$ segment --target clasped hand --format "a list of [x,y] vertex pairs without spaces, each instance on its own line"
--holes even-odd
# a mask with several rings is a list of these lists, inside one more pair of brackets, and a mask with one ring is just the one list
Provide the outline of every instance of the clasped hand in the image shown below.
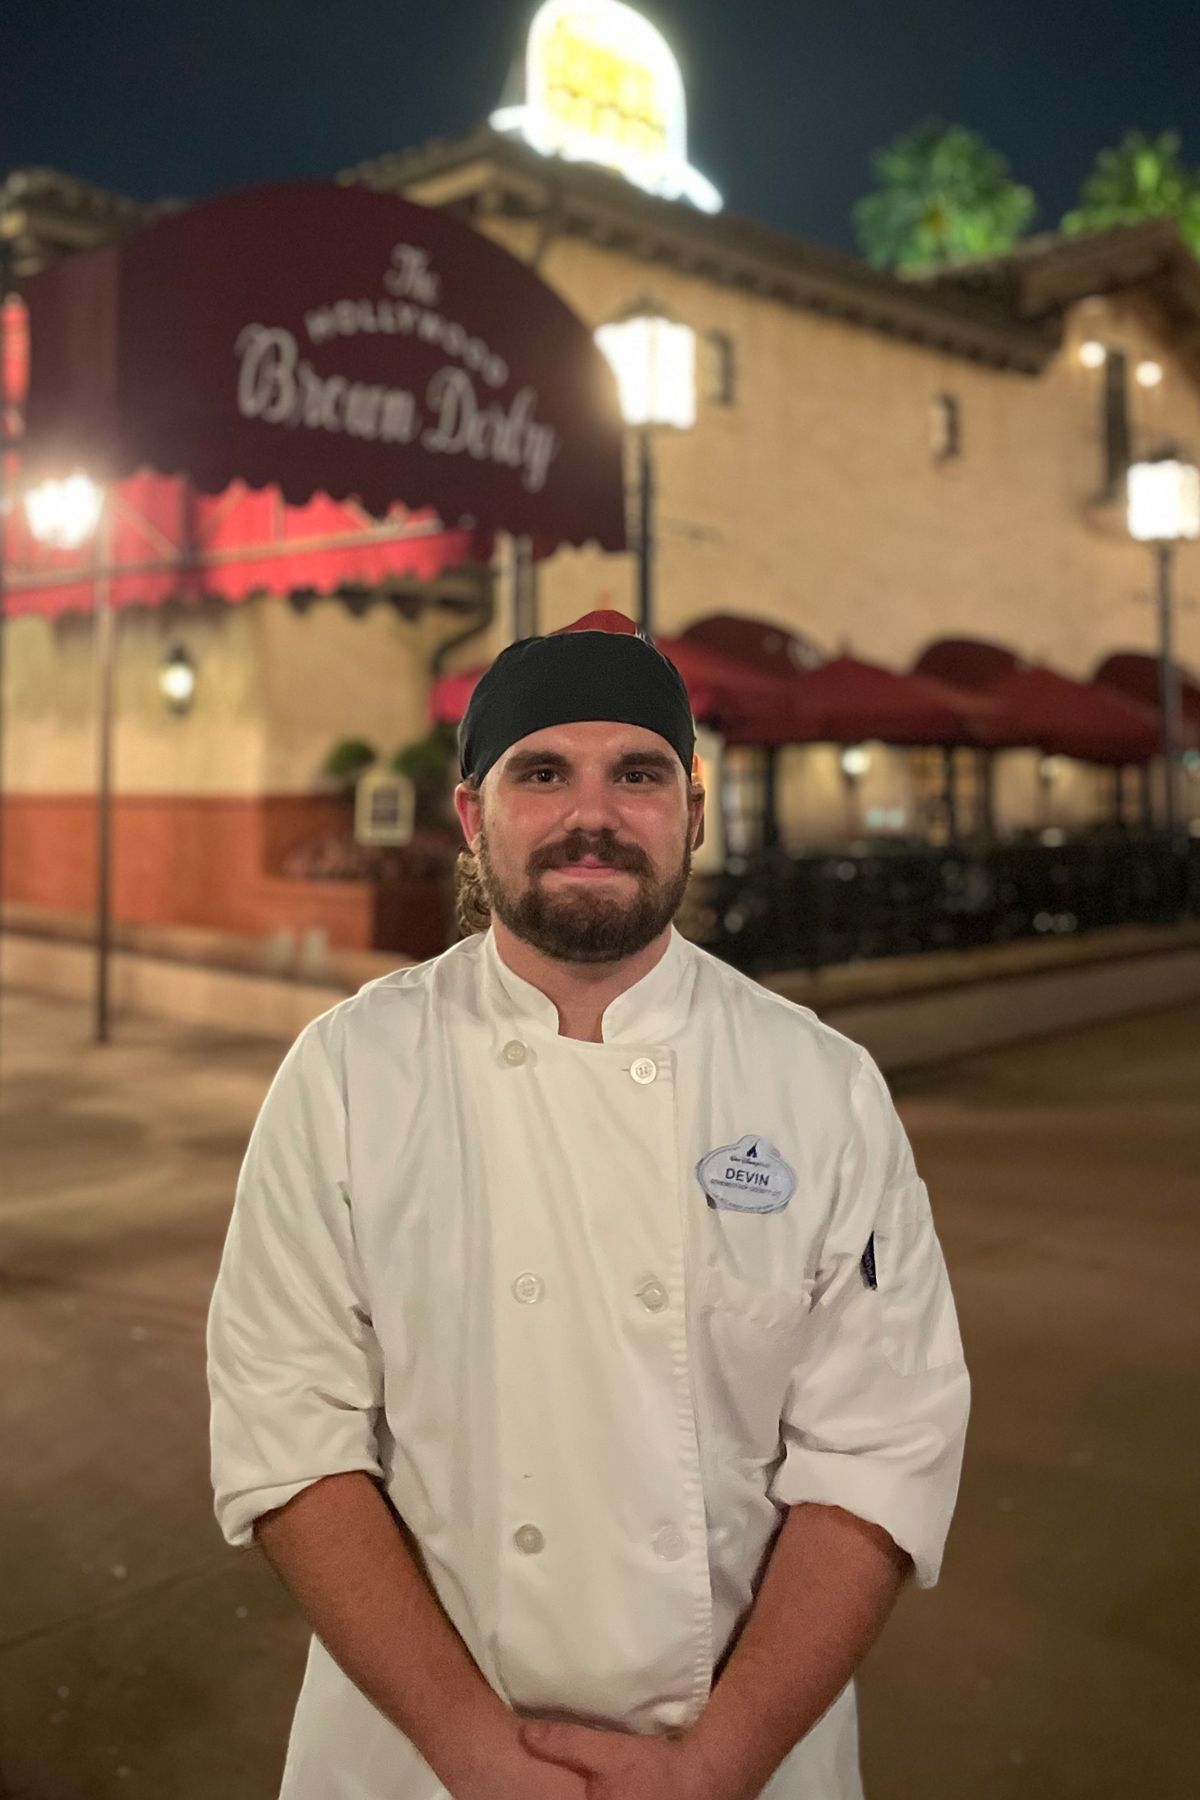
[[549,1721],[523,1720],[518,1728],[522,1746],[540,1761],[574,1773],[580,1779],[579,1800],[721,1800],[709,1769],[686,1738],[632,1734]]

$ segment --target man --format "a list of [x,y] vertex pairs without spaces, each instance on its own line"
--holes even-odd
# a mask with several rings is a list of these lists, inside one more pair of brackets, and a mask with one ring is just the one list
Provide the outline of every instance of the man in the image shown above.
[[281,1800],[852,1800],[859,1795],[852,1677],[911,1568],[922,1586],[934,1581],[957,1486],[968,1393],[954,1311],[925,1193],[880,1075],[860,1048],[684,941],[672,928],[704,813],[687,695],[674,667],[648,644],[591,614],[580,630],[512,645],[477,685],[461,734],[463,780],[455,797],[470,853],[463,904],[481,930],[433,961],[376,982],[308,1027],[278,1073],[250,1144],[211,1316],[210,1351],[216,1508],[230,1542],[258,1541],[303,1608],[315,1634],[292,1734]]

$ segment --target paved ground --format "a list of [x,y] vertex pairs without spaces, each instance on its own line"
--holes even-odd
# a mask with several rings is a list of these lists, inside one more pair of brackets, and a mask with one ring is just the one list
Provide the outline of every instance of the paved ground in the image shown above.
[[[863,1679],[864,1750],[870,1800],[1187,1800],[1200,1793],[1198,1496],[1200,1332],[1195,1273],[1200,1234],[1200,1010],[1195,1005],[963,1061],[904,1081],[901,1095],[955,1278],[978,1398],[963,1493],[943,1584],[933,1595],[908,1594]],[[104,1052],[87,1045],[82,1008],[10,996],[0,1054],[0,1795],[9,1800],[272,1800],[305,1637],[289,1601],[254,1554],[226,1551],[211,1522],[207,1481],[201,1328],[241,1148],[279,1047],[138,1021]]]

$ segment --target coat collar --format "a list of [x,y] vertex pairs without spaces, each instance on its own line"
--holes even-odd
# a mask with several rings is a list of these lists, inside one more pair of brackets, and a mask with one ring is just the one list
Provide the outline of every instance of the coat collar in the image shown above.
[[[672,927],[666,952],[647,974],[615,998],[604,1012],[601,1028],[604,1044],[642,1044],[664,1040],[683,1027],[688,1013],[695,977],[696,954],[692,946]],[[559,1037],[557,1011],[552,1000],[509,968],[502,958],[490,929],[484,936],[481,960],[483,1010],[507,1029],[535,1030],[539,1036]]]

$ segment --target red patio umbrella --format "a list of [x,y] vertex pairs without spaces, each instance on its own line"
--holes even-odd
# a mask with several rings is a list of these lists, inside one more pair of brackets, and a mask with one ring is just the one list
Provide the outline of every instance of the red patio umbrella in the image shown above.
[[[791,703],[787,684],[741,665],[715,651],[681,638],[659,637],[655,645],[676,665],[686,684],[695,718],[737,742],[764,742],[773,740],[753,734],[758,730],[769,731]],[[431,710],[436,723],[457,724],[465,713],[473,689],[485,669],[481,668],[441,677],[435,684],[431,696]],[[624,629],[616,621],[623,616],[607,612],[588,615],[571,629]],[[630,633],[636,630],[632,620],[624,621]]]
[[977,727],[992,714],[992,704],[915,675],[902,675],[851,656],[840,656],[816,669],[796,672],[783,684],[787,698],[772,715],[758,718],[730,741],[769,744],[824,742],[850,744],[873,738],[894,745],[951,745],[977,742]]
[[[83,468],[111,490],[99,547],[81,568],[49,558],[17,590],[21,606],[60,611],[64,588],[92,585],[101,681],[98,1034],[107,1033],[109,743],[112,693],[112,604],[221,589],[223,569],[227,590],[263,585],[295,580],[298,556],[310,576],[371,581],[420,568],[420,555],[460,558],[498,528],[546,545],[594,541],[614,551],[625,547],[622,430],[612,376],[587,327],[529,267],[449,214],[357,187],[298,183],[244,191],[169,216],[122,245],[68,257],[27,282],[32,364],[21,462],[26,483]],[[260,504],[277,515],[250,543],[222,521],[222,507]],[[140,508],[121,486],[150,472]],[[0,621],[3,614],[5,533],[0,536]],[[179,530],[161,528],[172,507],[180,513]],[[151,544],[139,557],[129,531]],[[434,551],[423,540],[433,534],[449,540]],[[350,570],[334,553],[354,549]]]
[[687,685],[695,717],[733,743],[770,743],[779,741],[776,735],[784,727],[794,703],[789,679],[748,666],[684,634],[676,638],[657,637],[656,646],[675,664]]
[[803,635],[776,623],[750,616],[714,613],[686,627],[680,637],[690,643],[701,644],[766,673],[787,677],[796,671],[819,667],[825,658],[815,644]]
[[990,747],[1037,747],[1048,753],[1112,765],[1148,761],[1156,752],[1159,740],[1158,719],[1147,708],[1124,696],[1071,678],[1044,667],[1027,665],[1005,647],[974,640],[943,640],[929,647],[916,663],[916,672],[961,684],[990,700],[996,709],[991,718],[980,720],[977,741]]
[[1050,755],[1062,755],[1096,763],[1117,765],[1149,761],[1157,752],[1160,739],[1158,720],[1149,709],[1114,692],[1073,680],[1047,668],[1015,666],[987,690],[1001,712],[985,740],[993,746],[1035,745]]
[[[1118,693],[1156,710],[1160,708],[1160,662],[1158,657],[1147,653],[1124,652],[1111,655],[1100,664],[1092,678],[1093,685]],[[1177,666],[1181,739],[1186,746],[1200,747],[1200,682],[1187,671]]]

